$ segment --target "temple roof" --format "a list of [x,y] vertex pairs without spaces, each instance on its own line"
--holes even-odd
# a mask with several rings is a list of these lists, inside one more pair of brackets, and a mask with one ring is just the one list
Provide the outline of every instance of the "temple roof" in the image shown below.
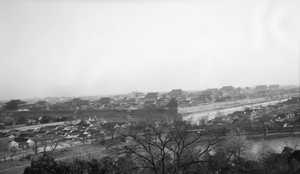
[[24,104],[27,102],[22,101],[18,99],[19,100],[12,100],[4,104]]

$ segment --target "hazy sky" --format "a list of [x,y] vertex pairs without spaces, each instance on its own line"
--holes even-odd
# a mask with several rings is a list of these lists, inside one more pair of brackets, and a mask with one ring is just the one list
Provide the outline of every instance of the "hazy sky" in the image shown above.
[[54,1],[28,1],[0,0],[0,99],[11,99],[53,96],[69,96],[113,94],[124,93],[135,91],[149,92],[156,91],[169,91],[174,88],[180,88],[184,90],[197,90],[228,85],[245,87],[261,84],[299,84],[300,74],[299,52],[300,46],[300,0],[189,0],[176,1],[166,0],[162,1],[154,0],[103,1],[99,0]]

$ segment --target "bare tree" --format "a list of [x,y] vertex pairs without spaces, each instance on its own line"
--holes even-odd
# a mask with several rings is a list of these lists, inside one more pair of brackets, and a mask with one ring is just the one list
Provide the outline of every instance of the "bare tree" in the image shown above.
[[46,153],[47,148],[49,145],[48,141],[46,140],[44,140],[40,142],[40,146],[44,147],[43,148],[43,153]]
[[111,141],[113,142],[115,137],[116,131],[117,133],[116,124],[114,123],[105,123],[101,125],[103,126],[102,127],[109,132],[109,133],[111,137]]
[[49,146],[51,150],[51,153],[53,153],[58,146],[60,142],[64,141],[63,140],[61,136],[55,136],[50,139],[49,140]]
[[39,146],[38,146],[42,140],[43,139],[39,137],[35,137],[31,139],[32,141],[33,142],[29,145],[30,147],[33,151],[35,155],[39,152],[38,151]]
[[243,169],[247,171],[249,170],[247,169],[243,168],[247,165],[244,161],[248,160],[252,158],[251,150],[252,146],[250,142],[247,140],[245,135],[241,133],[237,132],[230,132],[222,142],[218,143],[216,147],[213,155],[209,155],[209,163],[208,168],[213,171],[217,173],[240,173],[239,169]]
[[243,133],[231,132],[226,136],[225,142],[224,140],[223,142],[218,144],[217,151],[218,152],[222,152],[225,154],[226,154],[228,161],[229,161],[234,158],[236,158],[245,157],[247,153],[251,150],[252,146],[252,144],[247,140],[245,135]]
[[135,163],[137,167],[133,170],[141,170],[145,172],[150,172],[163,174],[164,173],[175,173],[173,174],[184,173],[193,170],[198,165],[205,163],[204,156],[213,149],[215,145],[221,141],[218,135],[211,131],[205,131],[204,129],[200,129],[201,131],[191,131],[191,125],[183,122],[171,124],[173,125],[163,123],[161,124],[145,124],[143,130],[138,130],[133,127],[129,127],[118,134],[122,136],[132,139],[132,144],[119,148],[114,149],[118,156],[126,154],[130,156],[133,163]]
[[18,148],[14,146],[13,146],[9,148],[9,153],[11,161],[13,161],[13,157],[17,154],[18,150]]
[[46,153],[47,147],[49,147],[51,151],[51,153],[53,153],[59,144],[59,143],[63,141],[63,137],[56,135],[51,136],[53,135],[49,136],[44,136],[43,139],[39,139],[41,140],[39,144],[39,146],[42,146],[43,148],[43,153]]

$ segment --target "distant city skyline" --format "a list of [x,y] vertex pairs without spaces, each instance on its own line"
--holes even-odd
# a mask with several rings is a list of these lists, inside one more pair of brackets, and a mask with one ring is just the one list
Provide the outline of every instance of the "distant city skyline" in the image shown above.
[[[1,101],[20,100],[29,100],[50,98],[82,98],[97,97],[95,98],[104,97],[115,96],[122,95],[126,95],[131,94],[136,92],[140,92],[145,94],[146,95],[147,93],[158,92],[159,94],[163,94],[168,93],[173,90],[180,89],[185,92],[192,92],[203,91],[216,88],[220,90],[223,86],[219,87],[214,87],[203,89],[185,90],[186,89],[177,88],[173,88],[167,91],[139,91],[137,90],[125,93],[120,93],[104,94],[86,95],[82,95],[64,96],[50,96],[38,97],[20,98],[1,99],[0,100]],[[298,87],[299,88],[300,86],[295,84],[285,85],[273,84],[269,84],[268,87],[271,85],[279,85],[280,88],[294,87]],[[256,86],[242,86],[244,87],[238,86],[232,86],[236,89],[240,87],[244,89],[245,88],[249,87],[254,90],[256,89],[254,88],[260,85],[254,85]],[[229,86],[227,85],[226,85],[224,86]],[[259,84],[261,85],[263,84]]]
[[203,90],[209,88],[220,88],[224,86],[244,87],[249,86],[278,84],[282,85],[300,85],[300,70],[300,10],[300,1],[296,0],[238,0],[210,1],[206,0],[194,1],[190,0],[186,1],[139,1],[135,0],[127,1],[79,1],[10,1],[0,0],[0,100],[53,97],[91,96],[98,95],[127,94],[133,91],[152,92],[169,91],[173,89],[194,90]]

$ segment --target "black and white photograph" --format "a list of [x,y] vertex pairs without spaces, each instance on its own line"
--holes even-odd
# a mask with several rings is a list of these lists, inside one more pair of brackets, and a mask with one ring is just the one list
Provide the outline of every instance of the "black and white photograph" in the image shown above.
[[0,174],[300,174],[300,0],[0,0]]

